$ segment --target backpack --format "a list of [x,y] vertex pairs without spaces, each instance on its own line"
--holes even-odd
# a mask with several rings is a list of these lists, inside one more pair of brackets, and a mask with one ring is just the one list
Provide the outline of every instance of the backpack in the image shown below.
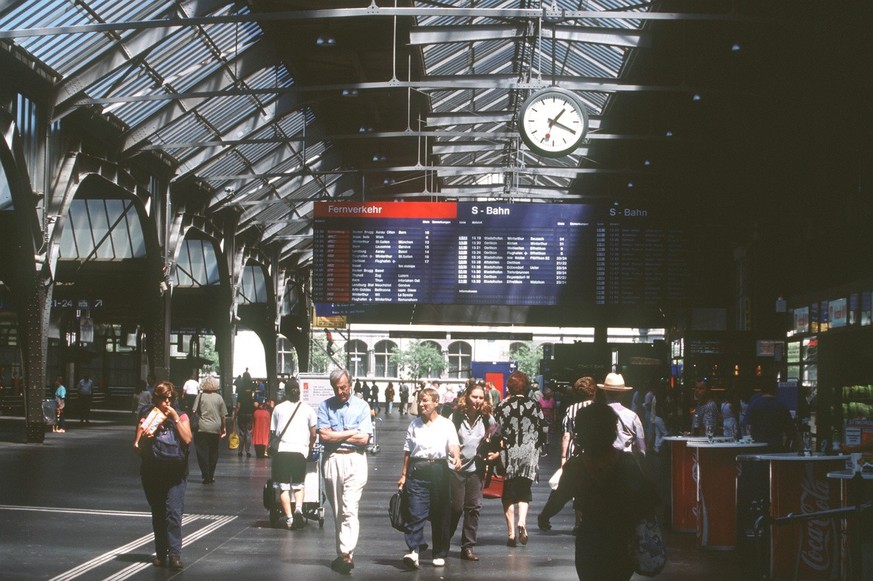
[[[148,461],[155,461],[165,463],[182,463],[187,464],[188,458],[188,447],[178,437],[175,422],[168,417],[155,433],[153,438],[142,438],[143,451],[142,456]],[[152,406],[148,405],[140,409],[140,420],[147,415]]]
[[187,447],[179,439],[175,428],[175,424],[172,420],[168,419],[157,431],[154,438],[151,442],[151,446],[147,446],[151,459],[162,462],[187,462]]

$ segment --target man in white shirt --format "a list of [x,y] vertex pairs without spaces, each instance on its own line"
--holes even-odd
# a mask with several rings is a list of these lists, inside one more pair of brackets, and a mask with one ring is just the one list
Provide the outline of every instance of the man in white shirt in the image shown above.
[[183,391],[185,399],[185,408],[188,413],[193,412],[193,405],[197,395],[199,394],[200,386],[198,379],[198,372],[192,372],[191,376],[183,385]]

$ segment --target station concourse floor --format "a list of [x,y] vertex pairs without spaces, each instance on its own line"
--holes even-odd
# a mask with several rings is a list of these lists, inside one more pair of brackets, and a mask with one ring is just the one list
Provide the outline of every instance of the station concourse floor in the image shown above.
[[[213,485],[203,485],[192,449],[183,528],[183,572],[150,566],[153,549],[149,510],[138,478],[138,458],[132,453],[133,415],[114,410],[93,410],[91,424],[82,425],[75,417],[67,421],[66,434],[47,432],[44,444],[23,444],[24,418],[0,416],[0,580],[146,579],[262,579],[319,580],[345,577],[329,569],[335,554],[333,519],[326,504],[324,528],[314,521],[298,532],[271,528],[262,501],[262,489],[271,469],[269,459],[239,458],[224,442]],[[395,489],[402,459],[402,442],[410,417],[395,413],[376,422],[376,440],[381,452],[369,456],[369,478],[360,507],[361,532],[351,577],[358,580],[445,579],[568,581],[576,578],[570,504],[552,520],[553,529],[546,533],[536,528],[536,517],[549,493],[547,481],[560,459],[556,448],[540,463],[544,481],[534,484],[534,497],[528,519],[529,544],[513,548],[505,547],[505,526],[499,500],[483,500],[478,543],[479,563],[459,559],[459,530],[444,568],[433,568],[429,554],[423,555],[421,570],[409,572],[400,561],[405,549],[402,534],[389,527],[387,501]],[[658,579],[728,581],[752,578],[735,552],[706,551],[696,547],[694,535],[665,533],[668,546],[668,564]]]

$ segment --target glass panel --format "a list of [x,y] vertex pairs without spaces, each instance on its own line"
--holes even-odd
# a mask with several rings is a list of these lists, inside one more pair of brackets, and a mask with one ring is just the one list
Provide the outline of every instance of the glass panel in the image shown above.
[[105,204],[109,223],[112,228],[110,237],[115,259],[126,259],[132,257],[132,250],[128,233],[128,227],[127,222],[123,215],[126,205],[130,203],[120,199],[106,199]]
[[206,241],[202,241],[202,249],[204,274],[201,280],[203,284],[215,286],[219,285],[219,271],[216,253],[213,244]]
[[14,207],[11,194],[11,189],[4,169],[0,165],[0,211],[9,211],[14,210]]
[[177,263],[175,271],[175,279],[174,286],[181,287],[190,287],[194,285],[194,281],[191,276],[190,265],[191,261],[188,240],[186,243],[182,245],[177,258]]
[[88,215],[86,204],[80,201],[74,201],[71,205],[69,215],[69,219],[72,226],[74,240],[75,252],[72,256],[82,258],[89,255],[93,251],[94,247],[91,228]]
[[109,235],[109,226],[106,206],[104,200],[87,200],[86,202],[91,223],[93,240],[97,248],[96,257],[102,259],[113,259],[113,253],[111,241]]
[[195,286],[203,286],[206,282],[206,273],[204,251],[205,246],[203,242],[199,240],[193,241],[186,241],[189,248],[190,267],[189,270]]

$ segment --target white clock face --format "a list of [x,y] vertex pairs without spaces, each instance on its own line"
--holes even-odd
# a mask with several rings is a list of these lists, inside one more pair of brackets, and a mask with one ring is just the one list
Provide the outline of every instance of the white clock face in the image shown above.
[[568,154],[577,148],[584,137],[587,129],[586,119],[581,105],[574,97],[561,91],[552,89],[535,94],[524,106],[521,112],[520,127],[522,137],[531,149],[540,154],[556,156]]

